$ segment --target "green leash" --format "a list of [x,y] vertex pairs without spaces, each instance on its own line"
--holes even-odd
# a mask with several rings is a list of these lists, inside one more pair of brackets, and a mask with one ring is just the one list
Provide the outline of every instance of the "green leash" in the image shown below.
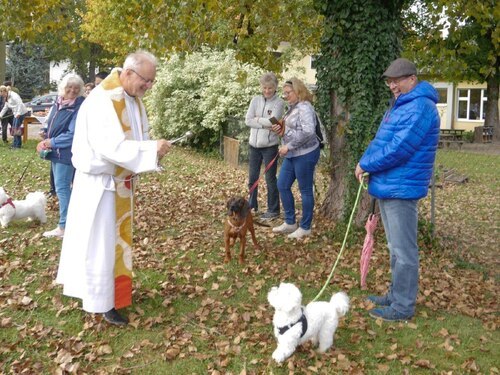
[[[312,301],[313,302],[317,300],[323,293],[326,288],[330,282],[335,270],[338,263],[345,248],[346,243],[347,239],[352,223],[355,212],[363,189],[367,189],[367,186],[364,182],[360,182],[360,186],[359,186],[356,198],[353,209],[351,213],[346,231],[341,249],[334,264],[329,276],[323,287],[320,291]],[[368,173],[364,173],[363,176],[364,177],[368,176]]]

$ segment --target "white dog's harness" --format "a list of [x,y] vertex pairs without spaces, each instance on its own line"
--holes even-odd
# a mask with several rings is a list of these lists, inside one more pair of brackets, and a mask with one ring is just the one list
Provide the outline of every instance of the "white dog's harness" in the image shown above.
[[307,319],[304,313],[303,308],[302,310],[302,314],[300,318],[294,323],[292,323],[282,327],[278,327],[279,334],[282,335],[291,328],[295,325],[299,323],[302,323],[302,333],[300,337],[302,338],[305,334],[308,328]]
[[11,198],[8,198],[0,207],[1,208],[2,208],[8,204],[10,204],[15,210],[15,206]]

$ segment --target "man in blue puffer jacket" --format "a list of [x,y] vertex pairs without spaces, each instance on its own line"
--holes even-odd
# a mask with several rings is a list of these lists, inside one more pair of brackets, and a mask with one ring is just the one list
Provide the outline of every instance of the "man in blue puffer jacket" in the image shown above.
[[402,57],[392,62],[383,75],[396,99],[385,114],[374,140],[370,144],[357,165],[354,175],[361,181],[365,172],[369,173],[369,193],[378,200],[389,249],[392,278],[389,292],[383,296],[371,296],[367,298],[378,306],[370,312],[370,316],[388,321],[408,320],[414,316],[418,287],[419,258],[417,240],[417,231],[418,215],[417,206],[418,200],[426,196],[433,169],[439,136],[440,121],[436,105],[438,101],[438,93],[427,81],[418,82],[415,64]]

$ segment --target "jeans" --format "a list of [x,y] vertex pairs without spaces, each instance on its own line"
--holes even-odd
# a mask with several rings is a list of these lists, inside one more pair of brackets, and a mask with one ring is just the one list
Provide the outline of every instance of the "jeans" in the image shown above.
[[8,141],[7,133],[7,129],[9,124],[9,118],[3,118],[5,119],[1,119],[1,129],[3,143]]
[[313,182],[315,167],[318,162],[320,154],[320,147],[304,155],[291,158],[285,158],[281,167],[278,179],[278,187],[284,211],[285,222],[288,224],[295,224],[296,219],[294,198],[291,189],[291,187],[296,179],[298,182],[302,203],[302,217],[300,223],[300,227],[306,230],[310,230],[313,216],[314,203]]
[[[278,146],[279,145],[261,148],[256,148],[249,145],[249,190],[259,178],[262,163],[263,161],[265,167],[275,158],[278,153]],[[274,214],[279,214],[280,210],[279,193],[277,186],[277,177],[276,179],[278,159],[276,160],[266,173],[265,176],[267,187],[267,211]],[[250,207],[258,211],[258,203],[257,199],[258,193],[258,184],[252,193],[249,200]]]
[[[14,118],[12,126],[13,129],[19,128],[23,125],[23,121],[25,117],[25,115],[20,115],[20,116],[16,118],[17,117]],[[20,148],[22,144],[22,136],[18,136],[17,135],[13,136],[13,147],[16,148]],[[27,129],[24,130],[27,131]]]
[[68,207],[71,194],[71,186],[75,170],[71,164],[68,164],[52,162],[51,166],[54,175],[54,179],[56,192],[59,202],[59,211],[60,215],[59,222],[59,227],[65,229]]
[[416,299],[418,291],[419,271],[419,254],[417,242],[418,214],[417,204],[419,200],[383,199],[379,202],[380,211],[390,252],[391,276],[391,286],[388,294],[389,300],[393,309],[403,314],[413,316],[415,312]]

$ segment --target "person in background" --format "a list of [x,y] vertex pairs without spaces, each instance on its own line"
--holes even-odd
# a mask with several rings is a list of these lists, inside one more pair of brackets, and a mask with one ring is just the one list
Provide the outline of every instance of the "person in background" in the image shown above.
[[[0,120],[1,124],[1,128],[2,138],[3,143],[8,143],[7,131],[9,123],[9,121],[12,117],[12,111],[9,109]],[[0,111],[2,110],[5,104],[5,100],[3,96],[0,96]]]
[[4,104],[2,109],[0,111],[0,118],[4,117],[4,116],[10,108],[13,113],[12,133],[14,138],[12,148],[21,148],[22,144],[22,127],[24,119],[28,111],[19,95],[9,87],[1,85],[0,88],[0,96],[2,96]]
[[438,101],[438,93],[427,81],[418,81],[415,63],[403,58],[398,58],[392,62],[383,75],[395,99],[391,107],[386,111],[376,135],[361,158],[355,170],[355,176],[362,183],[364,172],[368,173],[369,193],[378,200],[381,215],[390,252],[391,284],[388,293],[382,296],[369,295],[367,299],[378,306],[368,313],[373,318],[388,321],[408,320],[414,316],[418,290],[419,254],[417,240],[418,214],[417,201],[426,196],[433,169],[439,137],[440,120],[436,105]]
[[95,84],[91,82],[84,84],[84,95],[86,98],[95,87]]
[[[9,124],[12,128],[13,124],[14,116],[12,111],[9,107],[4,115],[0,119],[1,123],[2,141],[6,144],[8,144],[8,136],[7,132]],[[15,92],[19,95],[19,90],[12,85],[12,81],[8,80],[4,81],[3,85]],[[0,109],[1,111],[5,104],[5,99],[0,95]]]
[[[245,124],[250,127],[249,146],[249,181],[248,185],[250,189],[259,178],[262,163],[266,166],[277,156],[278,152],[279,138],[277,134],[271,131],[272,125],[270,118],[281,119],[284,111],[284,102],[276,93],[278,81],[274,73],[266,73],[260,77],[260,82],[262,94],[254,97],[251,101],[249,108],[246,115]],[[279,192],[277,186],[277,177],[276,179],[278,161],[276,160],[268,170],[265,175],[267,187],[267,212],[260,216],[260,220],[271,220],[279,217],[280,209]],[[258,185],[250,195],[250,208],[257,212],[258,210]]]
[[[279,226],[273,228],[274,233],[289,233],[288,238],[299,239],[311,234],[314,204],[313,183],[315,168],[320,158],[320,144],[316,132],[316,114],[312,104],[312,95],[303,82],[295,77],[285,82],[283,89],[283,93],[289,104],[289,108],[280,123],[273,125],[273,131],[283,133],[282,144],[279,149],[280,156],[284,158],[278,178],[278,186],[284,211],[285,222]],[[295,203],[291,188],[295,180],[297,179],[302,201],[302,216],[298,227],[296,221]]]
[[42,233],[44,237],[55,237],[62,238],[65,231],[67,212],[71,194],[71,186],[75,170],[72,164],[71,159],[72,155],[71,150],[77,115],[81,105],[84,100],[84,83],[80,76],[71,73],[63,77],[58,87],[58,97],[55,104],[50,110],[47,122],[46,138],[37,144],[37,150],[43,157],[51,162],[51,171],[53,175],[55,191],[59,202],[59,219],[58,226],[53,230]]
[[95,81],[94,82],[95,86],[98,86],[109,74],[108,72],[102,71],[98,73],[97,73],[95,77]]
[[78,115],[72,149],[73,155],[72,161],[76,171],[56,283],[63,284],[63,294],[82,299],[84,310],[90,313],[103,313],[105,321],[115,325],[127,325],[128,319],[117,311],[132,304],[132,221],[134,190],[138,173],[157,170],[159,160],[169,151],[171,144],[166,140],[149,140],[147,115],[141,99],[155,82],[157,61],[153,55],[143,50],[127,56],[122,68],[116,68],[92,92],[82,105]]

